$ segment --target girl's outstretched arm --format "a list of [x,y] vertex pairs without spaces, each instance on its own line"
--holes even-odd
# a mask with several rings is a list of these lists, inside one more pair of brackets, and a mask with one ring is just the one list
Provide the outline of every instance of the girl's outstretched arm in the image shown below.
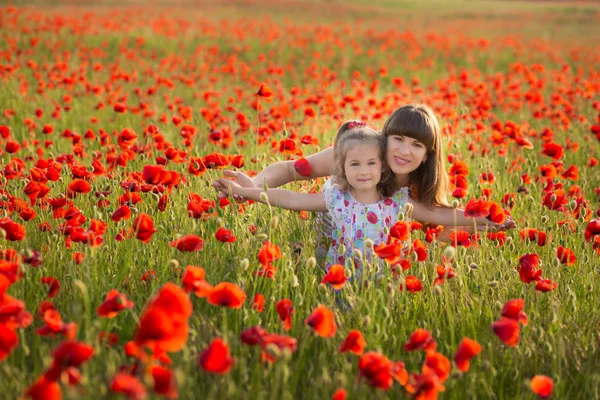
[[223,193],[241,196],[245,198],[264,203],[269,203],[270,205],[290,210],[326,212],[327,210],[323,193],[317,193],[313,194],[301,193],[283,189],[267,189],[266,192],[263,188],[243,187],[233,180],[225,179],[218,179],[218,190]]
[[409,203],[413,205],[412,217],[418,220],[451,227],[454,226],[473,226],[474,220],[478,230],[482,230],[486,228],[497,230],[511,229],[517,226],[510,217],[504,224],[499,224],[482,217],[465,217],[464,209],[458,208],[456,209],[444,207],[435,207],[431,209],[412,199],[409,199]]

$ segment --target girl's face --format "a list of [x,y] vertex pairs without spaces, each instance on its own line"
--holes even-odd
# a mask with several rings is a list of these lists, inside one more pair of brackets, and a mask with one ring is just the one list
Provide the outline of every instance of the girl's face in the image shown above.
[[427,150],[425,145],[421,142],[415,139],[406,136],[392,135],[387,137],[387,143],[386,158],[391,170],[398,176],[406,176],[417,169],[427,158]]
[[346,152],[344,163],[344,170],[346,179],[352,188],[359,191],[367,191],[375,189],[381,178],[382,167],[382,163],[380,159],[380,145],[373,143],[351,145]]

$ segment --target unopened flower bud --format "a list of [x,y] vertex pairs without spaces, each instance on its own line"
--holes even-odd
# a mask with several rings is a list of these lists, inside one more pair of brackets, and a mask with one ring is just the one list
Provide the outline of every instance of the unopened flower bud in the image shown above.
[[316,258],[311,256],[306,261],[306,268],[311,269],[315,268],[317,263]]
[[409,203],[406,203],[404,206],[405,214],[410,215],[412,215],[413,210],[414,212],[414,208],[413,204]]
[[240,268],[244,271],[246,271],[249,267],[250,261],[246,258],[242,258],[244,259],[240,260]]
[[455,256],[456,252],[456,251],[455,247],[451,246],[449,246],[444,249],[443,253],[447,260],[453,260]]
[[270,221],[270,226],[272,230],[275,230],[277,227],[279,223],[279,217],[277,216],[273,216]]
[[470,269],[473,270],[477,270],[479,268],[478,264],[474,263],[471,263],[469,266]]
[[458,200],[454,199],[452,202],[451,206],[455,209],[459,207],[460,206],[460,202]]
[[338,249],[338,254],[341,255],[345,254],[346,250],[346,248],[344,244],[341,244]]
[[267,193],[265,192],[261,192],[259,196],[262,202],[267,203],[269,203],[269,198]]
[[358,249],[354,249],[353,252],[353,257],[357,258],[358,259],[362,259],[363,257],[363,256],[362,252]]
[[368,238],[364,240],[365,247],[368,249],[373,249],[374,245],[374,241],[371,239]]

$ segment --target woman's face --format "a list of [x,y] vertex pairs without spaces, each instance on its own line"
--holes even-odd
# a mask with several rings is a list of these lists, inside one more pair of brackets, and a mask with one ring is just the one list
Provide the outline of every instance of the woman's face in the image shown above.
[[416,170],[427,157],[427,150],[425,145],[421,142],[415,139],[406,136],[390,135],[387,139],[386,159],[391,170],[398,176],[403,177]]

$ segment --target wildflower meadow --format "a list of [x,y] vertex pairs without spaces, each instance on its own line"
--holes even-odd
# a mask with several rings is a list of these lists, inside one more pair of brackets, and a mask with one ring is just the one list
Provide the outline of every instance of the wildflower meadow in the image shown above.
[[[600,45],[600,8],[597,1],[557,1],[417,2],[312,0],[125,2],[0,2],[0,398],[65,399],[151,398],[254,399],[471,399],[600,399]],[[403,218],[390,230],[388,243],[374,250],[386,263],[382,274],[366,267],[361,282],[353,279],[350,265],[333,266],[327,273],[315,258],[315,213],[282,210],[265,204],[218,199],[212,184],[227,169],[254,175],[277,161],[296,160],[298,175],[308,175],[306,157],[330,146],[340,124],[358,118],[379,131],[392,110],[409,103],[428,104],[440,121],[452,190],[448,203],[472,215],[499,221],[511,215],[518,227],[507,231],[470,233]],[[319,192],[325,178],[293,181],[285,187],[302,192]]]

